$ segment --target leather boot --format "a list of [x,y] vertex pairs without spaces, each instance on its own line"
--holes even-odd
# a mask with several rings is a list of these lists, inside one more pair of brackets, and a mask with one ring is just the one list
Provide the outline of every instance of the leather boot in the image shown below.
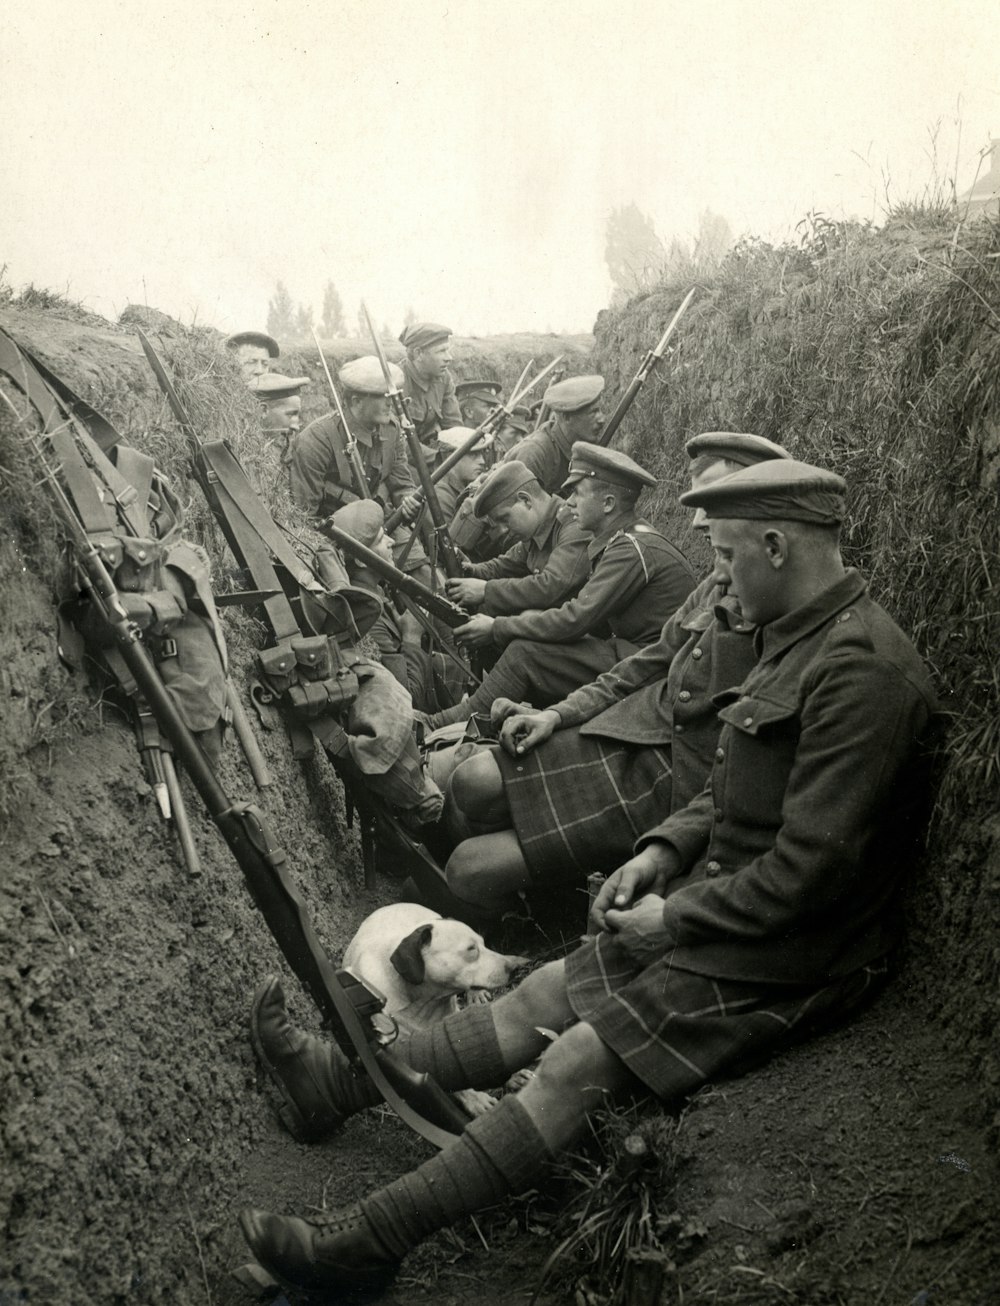
[[282,987],[278,977],[270,976],[257,988],[252,1007],[250,1025],[251,1040],[256,1056],[280,1094],[279,1119],[291,1135],[299,1142],[318,1141],[332,1134],[347,1116],[381,1099],[366,1075],[356,1076],[346,1058],[336,1046],[297,1029],[289,1020]]
[[357,1300],[356,1294],[378,1295],[388,1287],[400,1264],[382,1245],[358,1205],[345,1210],[309,1220],[278,1215],[250,1208],[245,1209],[239,1217],[243,1233],[258,1262],[280,1282],[305,1289],[320,1289],[336,1294],[336,1301]]

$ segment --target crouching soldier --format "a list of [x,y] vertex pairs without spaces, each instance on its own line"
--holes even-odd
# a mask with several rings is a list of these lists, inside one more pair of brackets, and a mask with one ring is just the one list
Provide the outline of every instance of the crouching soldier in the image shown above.
[[[732,1074],[861,1006],[884,982],[899,929],[899,899],[917,849],[916,805],[921,799],[919,746],[935,706],[924,666],[909,641],[867,593],[865,581],[842,563],[838,541],[845,485],[839,476],[804,464],[777,459],[730,475],[682,500],[707,511],[719,569],[758,630],[760,662],[741,687],[728,695],[710,783],[703,794],[637,839],[633,856],[608,879],[593,908],[599,932],[563,960],[547,964],[491,1005],[471,1007],[405,1039],[405,1058],[448,1089],[489,1088],[541,1055],[536,1075],[423,1165],[339,1213],[295,1218],[247,1209],[241,1224],[256,1258],[285,1283],[334,1292],[385,1287],[408,1251],[434,1231],[538,1183],[553,1159],[573,1144],[606,1094],[646,1093],[674,1105],[715,1075]],[[333,1132],[346,1116],[376,1101],[372,1085],[354,1077],[340,1051],[290,1024],[277,980],[260,989],[255,1009],[255,1043],[281,1093],[314,1138]],[[543,1030],[562,1031],[551,1044]]]

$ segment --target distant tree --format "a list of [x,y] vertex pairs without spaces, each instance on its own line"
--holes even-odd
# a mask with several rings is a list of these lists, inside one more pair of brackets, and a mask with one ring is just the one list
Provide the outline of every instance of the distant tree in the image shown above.
[[367,339],[369,335],[368,327],[363,309],[359,304],[357,315],[358,336],[363,339]]
[[412,325],[418,320],[417,315],[413,307],[409,306],[406,310],[404,317],[404,327]]
[[391,327],[387,323],[383,323],[380,334],[383,341],[389,341],[391,342],[396,340],[396,336]]
[[294,308],[293,302],[289,292],[283,282],[277,281],[274,295],[269,302],[267,321],[267,329],[270,334],[279,340],[283,338],[287,339],[293,336],[295,331]]
[[605,238],[605,259],[614,288],[628,297],[654,284],[661,274],[665,256],[664,248],[651,219],[633,203],[612,210],[607,219]]
[[694,246],[693,257],[700,266],[718,266],[731,248],[734,242],[732,230],[726,218],[707,209],[700,214],[698,234]]
[[300,304],[296,312],[294,322],[294,338],[301,340],[311,340],[311,336],[314,318],[313,306]]
[[320,334],[326,339],[346,336],[346,324],[344,318],[342,301],[332,281],[328,280],[324,292],[322,307],[322,314],[319,326]]

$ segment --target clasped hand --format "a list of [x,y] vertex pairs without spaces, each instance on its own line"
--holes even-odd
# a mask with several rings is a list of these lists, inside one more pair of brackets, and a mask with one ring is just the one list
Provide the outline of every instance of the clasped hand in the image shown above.
[[671,844],[655,840],[608,877],[598,894],[591,909],[591,917],[601,931],[615,934],[632,959],[647,963],[662,955],[673,939],[664,918],[664,891],[668,882],[680,869],[679,856]]

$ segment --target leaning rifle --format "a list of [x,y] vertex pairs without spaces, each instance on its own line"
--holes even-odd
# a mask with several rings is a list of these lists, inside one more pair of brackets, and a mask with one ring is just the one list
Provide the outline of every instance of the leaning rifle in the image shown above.
[[[555,359],[525,385],[525,377],[533,359],[526,366],[506,403],[495,405],[475,430],[450,454],[436,467],[431,475],[431,480],[436,484],[472,449],[484,434],[490,434],[501,426],[504,418],[513,415],[513,410],[556,366],[563,359],[561,355]],[[390,534],[402,520],[400,510],[396,508],[386,519],[385,528]],[[422,497],[422,491],[418,491],[418,497]]]
[[418,1074],[395,1056],[385,1039],[392,1037],[385,1029],[377,1030],[371,1020],[385,1002],[348,972],[336,970],[317,937],[299,891],[287,869],[287,859],[258,806],[233,800],[226,794],[196,740],[172,702],[143,643],[138,625],[130,618],[101,552],[88,535],[54,473],[36,446],[46,484],[71,541],[84,586],[164,734],[183,763],[199,795],[242,870],[248,890],[289,965],[318,1006],[343,1050],[361,1063],[387,1101],[406,1123],[439,1148],[447,1145],[468,1121],[455,1102],[427,1076]]
[[312,334],[327,381],[329,389],[337,410],[345,440],[344,450],[355,484],[355,489],[360,498],[372,498],[371,491],[357,447],[357,442],[350,430],[332,375],[328,366],[316,331],[312,328]]
[[470,614],[440,593],[429,588],[415,577],[401,570],[394,565],[328,520],[320,528],[340,549],[362,563],[385,582],[388,589],[402,594],[427,613],[454,629],[470,621]]
[[361,307],[373,341],[387,388],[386,392],[406,441],[431,519],[434,536],[437,540],[442,565],[448,579],[462,578],[464,572],[460,556],[449,535],[448,528],[416,429],[409,415],[401,390],[394,384],[381,340],[374,327],[366,306],[362,303]]
[[604,446],[608,445],[639,391],[658,362],[662,359],[667,344],[694,296],[696,288],[692,287],[681,303],[656,346],[648,351],[636,373],[595,443]]

